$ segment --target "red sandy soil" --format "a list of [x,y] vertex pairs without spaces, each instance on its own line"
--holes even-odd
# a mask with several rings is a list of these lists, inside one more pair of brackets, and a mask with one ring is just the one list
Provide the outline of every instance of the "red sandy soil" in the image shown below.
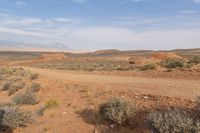
[[[24,108],[34,111],[40,106],[44,104],[49,99],[56,99],[59,103],[58,107],[46,110],[44,117],[38,117],[36,123],[30,125],[26,128],[18,129],[14,130],[14,133],[42,133],[46,132],[51,133],[150,133],[146,122],[146,118],[149,111],[157,109],[166,109],[169,107],[175,107],[179,108],[190,109],[195,106],[195,102],[190,99],[195,99],[198,95],[200,88],[199,80],[170,79],[137,77],[94,74],[84,72],[68,72],[56,70],[29,68],[29,69],[40,74],[38,81],[44,84],[44,89],[39,92],[38,96],[40,100],[40,104],[33,106],[24,106]],[[120,97],[131,101],[136,107],[138,111],[133,121],[137,121],[137,123],[133,123],[133,127],[119,127],[116,125],[110,126],[113,124],[101,120],[97,113],[99,105],[113,97]]]
[[165,78],[149,78],[143,77],[125,76],[109,75],[95,74],[83,72],[64,71],[56,70],[45,69],[35,68],[30,68],[30,70],[40,74],[41,76],[45,76],[51,78],[63,81],[70,81],[74,82],[91,84],[100,85],[104,85],[108,87],[115,87],[113,88],[119,87],[124,89],[125,90],[130,90],[141,93],[145,93],[158,95],[171,96],[182,98],[186,98],[193,99],[197,98],[200,94],[200,80],[177,79]]
[[[22,108],[34,112],[49,99],[56,99],[59,103],[58,107],[51,109],[47,109],[43,117],[36,117],[36,122],[27,126],[29,127],[14,130],[13,133],[150,133],[146,121],[147,113],[153,110],[164,110],[170,107],[175,107],[183,109],[191,109],[195,107],[195,101],[200,94],[200,77],[199,72],[195,71],[175,70],[171,72],[162,72],[158,70],[153,71],[125,72],[92,72],[70,71],[25,67],[28,69],[39,74],[39,78],[35,81],[43,84],[44,88],[36,95],[40,101],[39,104],[32,106],[22,106]],[[120,127],[111,123],[101,120],[98,115],[98,107],[107,100],[114,97],[120,97],[131,101],[136,107],[139,113],[136,113],[134,127]],[[0,65],[7,65],[11,66],[22,65],[22,66],[29,65],[48,60],[69,60],[63,54],[55,54],[51,55],[47,54],[37,59],[24,61],[1,61]],[[141,60],[141,64],[152,63],[167,57],[180,58],[172,53],[167,55],[158,53],[149,58],[145,58],[143,57],[139,58],[137,63]],[[0,100],[9,101],[11,97],[7,97],[7,92],[0,92]],[[120,57],[116,60],[128,60],[128,57]],[[87,61],[87,58],[80,58],[83,59]]]
[[[101,74],[85,72],[64,71],[35,68],[26,68],[39,74],[39,78],[34,82],[39,82],[43,84],[44,88],[37,95],[40,102],[36,105],[32,106],[22,106],[22,108],[32,111],[33,113],[49,99],[54,99],[58,101],[59,105],[52,109],[47,109],[43,117],[36,117],[35,123],[27,126],[29,127],[14,130],[13,133],[85,133],[150,133],[146,120],[148,113],[152,110],[163,110],[172,107],[187,109],[192,109],[195,105],[195,99],[198,97],[200,88],[199,80],[178,79],[164,78],[153,78],[133,76],[121,75]],[[130,127],[120,127],[111,123],[102,120],[97,113],[99,105],[114,97],[120,97],[131,101],[136,106],[137,112],[133,121],[133,125]],[[0,92],[0,99],[7,101],[11,100],[7,96],[7,92]]]

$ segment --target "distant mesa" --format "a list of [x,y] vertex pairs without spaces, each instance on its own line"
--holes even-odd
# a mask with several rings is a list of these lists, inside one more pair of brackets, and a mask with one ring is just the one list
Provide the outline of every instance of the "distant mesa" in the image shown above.
[[43,54],[37,59],[42,60],[61,60],[66,58],[68,57],[64,54],[60,53],[51,53],[49,54]]
[[97,54],[108,53],[115,53],[120,52],[120,50],[114,49],[109,49],[107,50],[98,50],[93,53]]

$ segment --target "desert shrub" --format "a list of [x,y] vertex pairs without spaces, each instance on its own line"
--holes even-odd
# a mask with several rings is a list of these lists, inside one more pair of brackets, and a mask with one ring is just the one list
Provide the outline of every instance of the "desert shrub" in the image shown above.
[[189,60],[189,63],[194,64],[200,64],[200,56],[194,56],[193,58]]
[[130,119],[131,118],[133,113],[132,107],[127,101],[117,98],[113,98],[115,99],[112,99],[105,103],[100,106],[100,114],[104,119],[109,120],[117,124],[123,125],[128,123]]
[[195,121],[189,114],[183,111],[175,110],[170,110],[166,112],[156,112],[150,113],[149,118],[150,125],[153,132],[158,133],[198,133],[200,130],[200,123]]
[[0,102],[0,108],[5,107],[9,107],[14,106],[16,105],[12,102]]
[[11,85],[12,85],[13,82],[9,81],[8,81],[4,83],[1,88],[1,91],[5,91],[9,90]]
[[30,79],[33,80],[37,79],[38,78],[38,74],[36,73],[31,73],[30,75]]
[[34,105],[38,103],[38,102],[35,95],[33,93],[29,92],[24,92],[26,93],[20,93],[16,95],[12,98],[12,101],[16,103],[17,105],[21,105],[25,104],[30,105]]
[[38,92],[41,88],[42,87],[40,83],[32,83],[31,85],[27,87],[27,91],[31,92],[35,93],[33,92]]
[[156,65],[154,64],[146,64],[146,65],[141,68],[141,69],[145,71],[148,70],[152,70],[156,69]]
[[177,59],[173,59],[169,58],[171,59],[166,59],[161,62],[162,65],[167,68],[171,68],[184,67],[185,65],[185,63],[181,60]]
[[24,88],[25,84],[22,82],[16,82],[18,83],[13,83],[10,87],[9,91],[8,92],[9,97],[10,96],[17,92],[19,90]]
[[0,75],[0,80],[2,81],[6,79],[6,78],[4,75]]
[[0,124],[1,130],[8,130],[5,128],[14,129],[20,127],[25,127],[25,126],[33,121],[33,117],[32,117],[31,113],[23,111],[18,108],[14,106],[10,107],[1,107],[0,110]]
[[53,99],[51,99],[47,101],[45,105],[45,107],[48,109],[53,108],[57,106],[58,106],[58,101]]
[[39,116],[43,116],[46,109],[46,106],[40,106],[36,111],[36,115]]

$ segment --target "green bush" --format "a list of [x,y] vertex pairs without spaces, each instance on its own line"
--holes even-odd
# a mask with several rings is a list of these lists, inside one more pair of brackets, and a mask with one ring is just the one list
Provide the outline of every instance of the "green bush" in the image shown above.
[[18,105],[22,105],[25,104],[30,105],[34,105],[38,103],[38,102],[35,95],[33,93],[29,92],[24,92],[26,93],[20,93],[16,95],[12,98],[12,101]]
[[161,62],[161,63],[164,67],[169,68],[175,68],[180,67],[184,67],[185,65],[184,61],[177,59],[166,59]]
[[146,65],[142,67],[142,70],[146,71],[147,70],[152,70],[156,69],[156,65],[154,64],[146,64]]
[[105,103],[100,106],[100,114],[104,119],[109,120],[117,124],[124,125],[128,123],[133,114],[132,106],[126,101],[118,98],[113,98],[115,99],[112,99]]
[[47,101],[45,105],[45,107],[48,109],[53,108],[57,106],[58,106],[58,101],[53,99],[51,99]]
[[189,60],[189,63],[194,64],[200,64],[200,56],[194,56],[193,58]]
[[200,130],[200,123],[195,121],[189,114],[183,111],[175,110],[168,110],[170,111],[162,112],[154,112],[149,115],[149,120],[152,131],[156,133],[198,133]]
[[28,124],[33,122],[33,118],[31,114],[31,113],[23,111],[18,108],[14,106],[12,107],[1,107],[0,110],[0,126],[1,130],[16,129],[14,128],[24,127]]

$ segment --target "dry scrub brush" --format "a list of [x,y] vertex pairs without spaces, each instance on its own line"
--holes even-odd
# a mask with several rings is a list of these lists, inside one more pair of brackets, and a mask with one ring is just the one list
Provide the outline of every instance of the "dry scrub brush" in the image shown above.
[[2,130],[6,130],[11,129],[11,130],[19,127],[23,127],[28,126],[26,125],[33,122],[33,118],[31,113],[29,112],[24,111],[19,109],[20,108],[13,106],[9,106],[11,107],[1,107],[0,110],[0,129]]
[[199,133],[200,131],[200,122],[195,120],[194,118],[193,118],[186,112],[178,110],[169,110],[165,112],[156,112],[150,113],[149,117],[149,121],[151,128],[154,133]]
[[113,122],[120,125],[125,125],[129,123],[129,121],[133,114],[133,109],[130,103],[122,99],[118,98],[113,98],[115,99],[112,99],[105,103],[100,106],[100,115],[105,119]]
[[16,95],[12,98],[12,101],[18,105],[24,105],[22,104],[30,105],[34,105],[38,103],[38,102],[34,93],[28,92],[24,92],[26,93],[20,93]]

